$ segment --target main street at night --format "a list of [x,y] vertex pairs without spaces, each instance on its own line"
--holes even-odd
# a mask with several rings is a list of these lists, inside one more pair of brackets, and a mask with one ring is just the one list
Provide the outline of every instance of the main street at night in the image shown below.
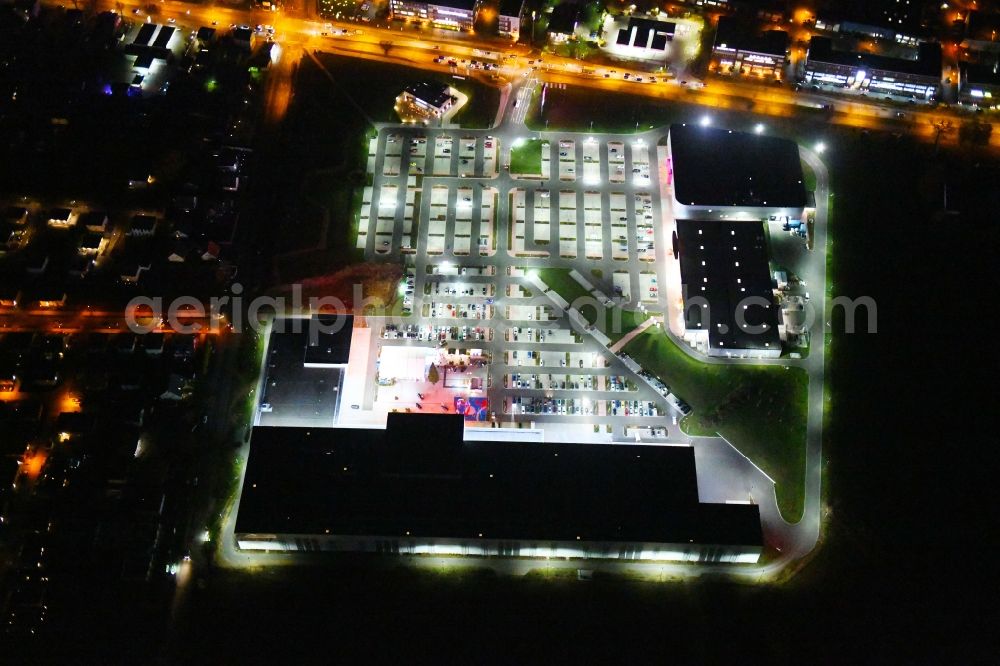
[[[795,90],[765,82],[739,81],[713,75],[702,82],[693,78],[683,83],[672,77],[654,83],[634,81],[636,75],[648,74],[647,70],[600,66],[585,68],[582,61],[546,53],[539,64],[529,65],[533,51],[528,45],[479,40],[474,36],[441,30],[415,29],[405,26],[397,30],[362,23],[326,22],[314,18],[310,7],[305,12],[248,10],[216,6],[194,6],[175,0],[160,2],[155,20],[171,19],[191,30],[214,23],[223,29],[232,24],[272,24],[276,31],[275,41],[283,48],[282,58],[297,62],[305,51],[319,50],[353,57],[411,66],[433,71],[473,77],[499,85],[519,85],[530,75],[544,83],[568,84],[613,93],[627,93],[667,101],[676,101],[717,109],[748,111],[769,117],[816,119],[818,113],[831,123],[855,128],[909,134],[929,141],[936,137],[935,124],[947,119],[957,122],[969,114],[946,108],[928,108],[924,105],[885,104],[879,99]],[[441,55],[466,61],[490,59],[502,65],[496,82],[482,71],[471,70],[462,63],[453,68],[445,62],[434,62]],[[102,1],[97,5],[109,9],[124,7],[126,11],[143,8],[145,4]],[[991,145],[1000,145],[1000,136],[993,135]]]

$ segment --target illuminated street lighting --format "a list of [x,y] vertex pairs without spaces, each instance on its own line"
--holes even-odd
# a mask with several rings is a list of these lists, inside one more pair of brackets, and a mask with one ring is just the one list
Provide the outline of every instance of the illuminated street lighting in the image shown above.
[[824,142],[821,141],[816,144],[815,148],[816,152],[821,154],[826,150],[826,146]]
[[765,129],[765,126],[761,123],[757,123],[754,129],[754,132],[759,135],[763,133]]
[[704,115],[700,120],[700,125],[703,127],[708,127],[711,123],[711,117],[707,115]]

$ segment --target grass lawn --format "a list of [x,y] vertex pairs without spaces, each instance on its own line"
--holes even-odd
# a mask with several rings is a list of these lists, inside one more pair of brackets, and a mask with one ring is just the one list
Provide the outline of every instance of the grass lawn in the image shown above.
[[626,133],[638,131],[644,131],[657,126],[694,119],[680,104],[671,104],[638,95],[615,95],[615,104],[608,104],[606,98],[595,90],[579,87],[568,87],[564,89],[547,89],[544,111],[540,110],[537,95],[533,102],[525,123],[532,129],[545,130],[547,121],[549,130],[558,128],[573,131],[587,131],[617,133]]
[[685,430],[692,435],[722,435],[775,480],[779,507],[786,520],[797,521],[801,515],[803,504],[808,378],[805,372],[796,368],[707,364],[697,361],[686,354],[662,331],[654,327],[647,330],[626,345],[623,351],[670,386],[673,391],[693,407],[693,412],[684,421]]
[[460,80],[444,74],[425,71],[405,66],[321,53],[320,60],[338,82],[342,82],[346,93],[377,122],[398,123],[399,119],[394,110],[395,99],[407,84],[429,81],[451,86],[469,96],[469,101],[452,120],[468,128],[479,129],[492,127],[499,105],[500,94],[499,89],[473,80]]
[[803,179],[803,183],[807,192],[815,192],[817,183],[815,174],[812,169],[804,160],[802,163]]
[[520,145],[512,148],[511,153],[510,172],[514,174],[524,174],[541,175],[542,147],[542,141],[538,139],[532,139],[524,142]]
[[595,325],[614,342],[637,327],[649,317],[645,314],[616,307],[607,308],[590,305],[595,302],[590,293],[571,276],[569,269],[551,268],[539,269],[539,277],[550,288],[571,304],[578,299],[587,299],[580,309],[581,314],[590,324]]

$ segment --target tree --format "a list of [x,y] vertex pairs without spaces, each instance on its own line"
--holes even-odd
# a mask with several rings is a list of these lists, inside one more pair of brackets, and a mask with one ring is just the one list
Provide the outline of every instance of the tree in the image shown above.
[[432,364],[429,369],[428,373],[427,378],[430,383],[435,384],[439,381],[439,373],[437,369],[436,365]]

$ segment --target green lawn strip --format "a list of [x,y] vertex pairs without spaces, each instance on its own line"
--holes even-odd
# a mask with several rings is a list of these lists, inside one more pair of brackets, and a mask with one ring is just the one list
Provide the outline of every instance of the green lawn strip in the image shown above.
[[606,318],[605,327],[601,330],[611,339],[612,343],[617,341],[632,331],[639,326],[649,318],[648,314],[642,312],[624,309],[615,307],[617,308],[609,308],[606,312]]
[[395,99],[408,84],[430,81],[453,87],[469,97],[468,103],[456,115],[453,121],[470,128],[487,128],[492,126],[499,106],[499,89],[473,80],[459,80],[447,75],[405,66],[323,53],[320,58],[326,68],[343,86],[346,93],[376,121],[396,123],[399,119],[394,110]]
[[542,171],[541,167],[542,155],[542,141],[538,139],[532,139],[523,142],[522,144],[512,148],[511,153],[510,172],[516,174],[525,174],[540,175]]
[[539,278],[550,288],[572,305],[578,299],[583,299],[579,312],[590,324],[594,324],[614,342],[633,330],[648,318],[646,314],[617,307],[600,308],[604,315],[600,319],[596,299],[578,282],[570,274],[569,269],[553,268],[539,269]]
[[692,406],[694,412],[684,420],[684,429],[691,435],[709,435],[720,434],[775,480],[779,508],[786,520],[797,521],[801,515],[803,506],[808,377],[802,369],[777,366],[756,366],[702,363],[688,356],[660,329],[650,328],[628,343],[623,351],[669,386],[676,395]]
[[817,181],[815,174],[810,166],[804,161],[802,161],[803,183],[806,191],[812,192],[816,191]]

